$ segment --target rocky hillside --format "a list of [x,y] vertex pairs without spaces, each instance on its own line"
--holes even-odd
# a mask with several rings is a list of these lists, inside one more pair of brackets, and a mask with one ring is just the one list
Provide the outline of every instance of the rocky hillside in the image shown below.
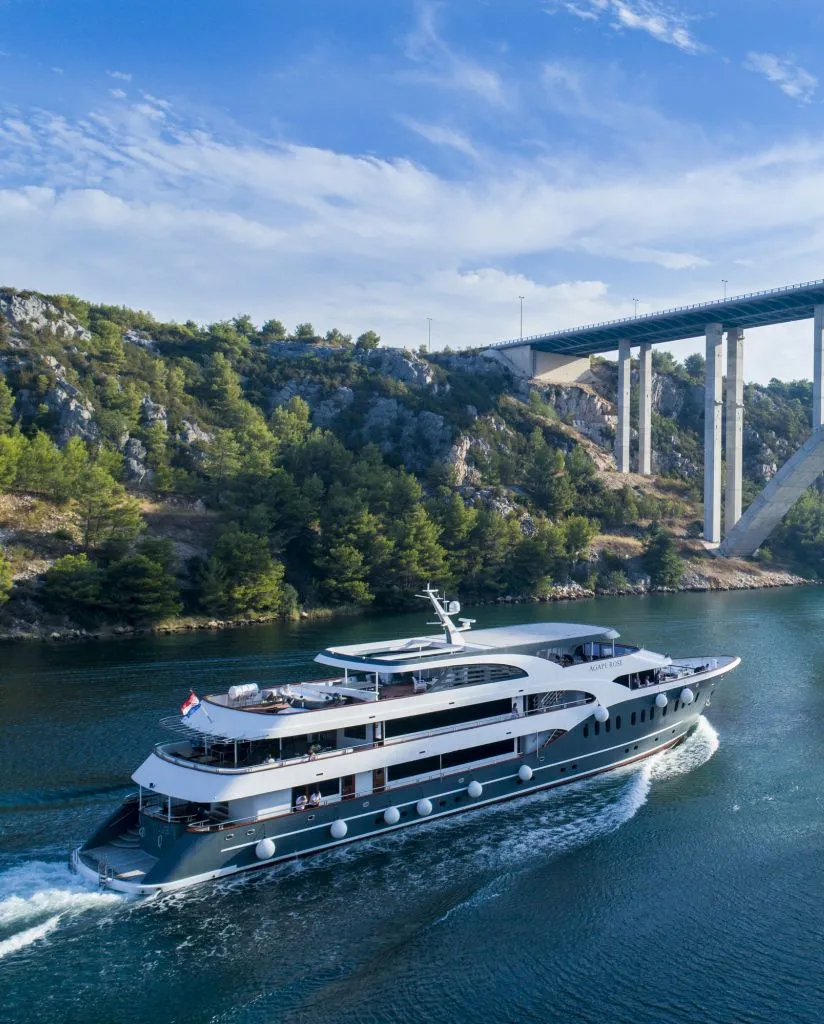
[[[275,319],[257,328],[245,315],[214,325],[159,323],[145,313],[4,288],[0,294],[0,536],[5,552],[0,575],[5,630],[118,628],[174,619],[184,613],[208,620],[292,614],[300,608],[401,604],[428,579],[458,588],[469,601],[644,589],[652,585],[724,586],[694,538],[700,528],[702,360],[691,356],[683,366],[656,354],[653,423],[657,480],[618,478],[613,461],[615,365],[595,360],[592,386],[534,387],[479,353],[412,353],[386,347],[368,330],[355,340],[333,329],[321,336],[306,322],[290,333]],[[746,484],[752,496],[806,435],[812,394],[809,383],[747,387]],[[781,530],[772,554],[785,562],[808,555],[817,542],[818,496],[813,493],[801,520]],[[750,565],[736,584],[755,581],[763,570]]]

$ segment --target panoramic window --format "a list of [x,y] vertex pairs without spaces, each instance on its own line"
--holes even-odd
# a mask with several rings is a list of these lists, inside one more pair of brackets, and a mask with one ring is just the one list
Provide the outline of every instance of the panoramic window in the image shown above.
[[439,711],[392,720],[387,720],[384,724],[386,739],[419,732],[429,731],[500,716],[512,714],[512,702],[509,698],[478,704],[444,709]]

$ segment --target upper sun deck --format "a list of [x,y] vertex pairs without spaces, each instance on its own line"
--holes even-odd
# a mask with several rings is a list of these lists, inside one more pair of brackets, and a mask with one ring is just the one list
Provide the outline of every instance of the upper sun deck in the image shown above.
[[483,655],[509,653],[530,654],[542,648],[565,647],[571,645],[615,640],[620,636],[614,629],[587,624],[548,622],[500,627],[480,630],[447,632],[447,636],[433,635],[389,641],[382,641],[328,648],[316,657],[317,662],[346,669],[387,674],[410,671],[420,667],[422,663],[463,660]]

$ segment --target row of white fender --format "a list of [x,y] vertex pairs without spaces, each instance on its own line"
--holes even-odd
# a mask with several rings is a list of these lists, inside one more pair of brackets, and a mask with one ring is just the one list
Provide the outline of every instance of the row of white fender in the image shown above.
[[[275,842],[270,838],[265,838],[256,844],[255,851],[257,858],[263,860],[270,859],[276,852]],[[348,827],[344,820],[338,819],[331,824],[330,833],[333,839],[341,840],[347,835]],[[391,806],[384,811],[383,818],[387,825],[393,826],[400,821],[400,813],[397,807]],[[416,803],[416,813],[424,818],[433,812],[433,804],[429,799],[423,798]],[[467,794],[472,799],[479,799],[483,793],[483,785],[474,779],[467,787]],[[602,723],[609,719],[609,711],[605,706],[597,704],[593,713],[596,720]],[[529,782],[533,776],[533,770],[525,764],[519,768],[518,777],[521,782]],[[692,704],[695,698],[693,691],[686,686],[680,693],[679,698],[686,705]],[[668,695],[662,692],[655,697],[655,706],[663,708],[668,704]]]
[[[274,856],[276,849],[275,842],[270,838],[265,838],[257,843],[255,847],[255,853],[259,860],[269,859]],[[348,827],[344,820],[338,819],[333,822],[330,827],[330,833],[333,839],[341,840],[347,835]],[[400,812],[396,806],[390,806],[384,811],[383,818],[386,824],[392,826],[396,825],[400,819]],[[419,816],[425,817],[433,812],[433,804],[429,799],[423,798],[416,803],[416,811]],[[471,799],[479,799],[483,793],[483,785],[475,779],[468,784],[466,792]],[[529,782],[533,776],[533,769],[525,764],[518,769],[518,777],[521,782]]]

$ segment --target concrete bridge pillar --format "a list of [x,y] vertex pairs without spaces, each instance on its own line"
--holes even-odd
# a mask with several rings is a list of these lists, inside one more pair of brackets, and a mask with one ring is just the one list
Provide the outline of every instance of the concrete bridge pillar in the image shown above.
[[652,393],[652,344],[642,344],[640,348],[639,361],[640,365],[639,396],[639,463],[638,472],[643,475],[651,475],[651,415]]
[[824,423],[824,305],[814,305],[814,358],[813,381],[813,412],[812,425],[813,429],[819,429]]
[[726,427],[726,482],[724,519],[725,535],[729,532],[742,515],[743,417],[743,330],[737,328],[727,331]]
[[629,341],[621,341],[619,345],[618,366],[618,391],[615,454],[618,473],[630,473],[630,400],[631,354]]
[[722,365],[723,331],[721,323],[707,324],[705,329],[706,349],[705,415],[704,428],[704,541],[716,544],[721,542],[721,474],[722,452]]

